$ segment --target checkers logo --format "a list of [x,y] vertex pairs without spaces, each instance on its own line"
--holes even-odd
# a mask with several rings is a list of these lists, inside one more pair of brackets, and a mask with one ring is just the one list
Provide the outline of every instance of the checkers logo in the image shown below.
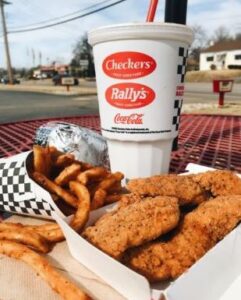
[[133,83],[119,83],[121,84],[116,84],[109,87],[106,91],[105,95],[107,102],[111,105],[115,107],[126,109],[131,109],[140,108],[148,105],[154,101],[155,97],[155,93],[152,89],[147,86],[141,84]]
[[138,52],[126,51],[124,52],[118,52],[111,55],[106,58],[105,59],[102,66],[104,73],[110,77],[118,79],[133,79],[143,77],[148,75],[154,71],[156,67],[156,63],[154,59],[150,56],[146,54]]

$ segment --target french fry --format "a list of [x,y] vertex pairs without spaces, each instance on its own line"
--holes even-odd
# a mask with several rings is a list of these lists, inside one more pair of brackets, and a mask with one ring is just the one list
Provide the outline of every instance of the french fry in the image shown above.
[[64,186],[70,182],[70,181],[75,179],[80,172],[81,168],[81,165],[79,164],[74,163],[64,169],[54,180],[57,185]]
[[[95,167],[88,163],[76,161],[74,155],[66,153],[64,154],[59,151],[54,147],[49,147],[47,150],[37,146],[33,156],[37,155],[38,165],[45,165],[42,161],[46,152],[50,153],[52,161],[51,168],[48,173],[56,176],[54,182],[50,179],[46,177],[45,173],[33,171],[32,178],[44,188],[52,194],[54,194],[54,200],[59,201],[59,199],[63,199],[65,203],[77,209],[70,224],[76,231],[80,231],[86,222],[89,214],[90,208],[95,209],[101,207],[107,203],[111,203],[118,200],[118,196],[111,196],[107,194],[113,194],[121,191],[121,181],[123,178],[123,174],[119,172],[111,174],[105,167]],[[47,240],[52,242],[56,242],[64,240],[64,236],[57,223],[52,224],[48,224],[32,226],[27,226],[28,229],[33,230],[42,236]],[[70,191],[65,188],[69,183]],[[59,202],[59,204],[64,204],[64,202]],[[39,155],[39,153],[44,155]]]
[[78,205],[78,199],[74,196],[56,184],[50,180],[45,176],[42,174],[37,172],[33,172],[32,175],[33,179],[38,183],[44,188],[51,193],[55,193],[56,194],[60,197],[67,203],[72,206],[76,208]]
[[0,222],[0,232],[4,231],[13,230],[18,230],[24,228],[24,225],[20,223],[14,223],[4,222]]
[[[78,198],[79,203],[78,206],[77,210],[74,215],[70,223],[70,225],[75,231],[80,232],[84,227],[88,219],[90,210],[90,197],[88,189],[83,185],[77,182],[73,181],[71,181],[69,185],[71,190]],[[51,242],[58,242],[64,240],[64,236],[58,224],[54,223],[53,224],[49,224],[30,226],[26,226],[30,229],[34,229],[35,230],[47,240]]]
[[0,240],[0,253],[9,257],[14,258],[20,260],[24,262],[33,268],[41,278],[45,280],[53,290],[59,294],[63,299],[68,300],[91,300],[91,298],[87,295],[75,285],[58,273],[50,264],[46,259],[35,252],[31,250],[27,247],[23,245],[13,242]]
[[[50,242],[57,243],[55,242],[60,242],[65,240],[65,238],[58,224],[45,224],[41,225],[36,225],[35,230],[42,236],[47,240]],[[39,228],[36,227],[38,226]]]
[[94,167],[92,168],[87,170],[83,172],[78,175],[76,180],[84,185],[85,185],[90,181],[94,180],[98,180],[104,177],[108,174],[108,171],[103,167]]
[[51,251],[52,247],[48,241],[42,236],[33,230],[28,229],[23,227],[16,230],[16,226],[13,226],[12,230],[5,230],[0,232],[0,240],[5,240],[17,242],[25,245],[30,247],[39,252],[43,253],[47,253]]
[[116,172],[111,174],[106,178],[102,181],[100,182],[97,189],[99,188],[105,190],[105,191],[109,191],[117,182],[121,181],[124,177],[124,175],[120,172]]
[[79,201],[79,205],[77,210],[72,220],[70,225],[78,232],[83,228],[87,221],[89,216],[90,208],[90,195],[88,189],[83,185],[78,182],[74,181],[69,182],[70,190],[77,196]]
[[108,194],[105,198],[104,203],[107,204],[111,204],[117,202],[121,200],[123,196],[122,194],[110,194],[109,196]]
[[[0,223],[0,232],[5,231],[16,230],[20,230],[24,228],[28,229],[26,230],[34,231],[38,233],[41,233],[45,231],[53,231],[57,229],[58,227],[58,226],[55,222],[38,225],[28,225],[19,223],[1,222]],[[40,234],[43,236],[48,235],[44,234]]]
[[91,210],[94,210],[103,206],[104,205],[107,194],[107,192],[106,191],[102,189],[98,189],[94,194],[94,195],[91,202]]
[[51,196],[54,202],[56,202],[60,200],[60,197],[57,195],[53,193],[51,193]]
[[52,162],[55,163],[58,157],[64,153],[58,150],[57,149],[57,148],[53,146],[49,146],[49,150],[51,157]]
[[65,153],[67,154],[63,154],[57,157],[55,162],[54,163],[55,166],[59,168],[64,168],[68,166],[74,162],[75,160],[75,158],[73,154]]
[[108,189],[108,193],[111,194],[117,193],[121,192],[123,188],[121,184],[121,181],[117,181],[114,185],[113,183],[113,186]]
[[82,169],[83,171],[93,168],[93,165],[89,164],[91,163],[81,162]]
[[37,145],[34,145],[33,148],[33,157],[34,157],[33,161],[34,171],[43,174],[48,177],[50,175],[50,171],[52,166],[51,154],[48,147],[46,148],[41,147]]
[[109,176],[99,183],[93,196],[91,203],[91,207],[92,209],[96,209],[104,205],[105,201],[105,199],[109,190],[124,178],[123,174],[121,172],[118,172],[114,173],[109,175]]

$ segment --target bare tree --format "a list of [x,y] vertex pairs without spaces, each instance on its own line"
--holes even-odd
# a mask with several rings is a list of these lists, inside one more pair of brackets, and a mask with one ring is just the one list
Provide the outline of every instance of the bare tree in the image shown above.
[[223,26],[218,27],[215,31],[213,36],[213,40],[215,43],[224,41],[228,41],[232,39],[232,38],[227,28]]
[[190,49],[190,57],[196,61],[197,62],[199,62],[199,58],[201,50],[207,45],[207,36],[206,32],[201,25],[195,25],[192,27],[194,34],[194,40]]
[[194,33],[194,41],[192,45],[192,47],[197,48],[204,48],[206,46],[207,42],[207,34],[203,27],[200,25],[194,25],[192,28],[192,29]]
[[236,41],[237,40],[241,40],[241,33],[237,33],[235,36]]

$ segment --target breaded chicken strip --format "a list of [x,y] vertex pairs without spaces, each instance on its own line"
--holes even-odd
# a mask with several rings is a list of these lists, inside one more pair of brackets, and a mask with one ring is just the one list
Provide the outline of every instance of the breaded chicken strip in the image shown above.
[[119,209],[127,206],[133,203],[136,203],[142,201],[144,197],[136,193],[131,193],[129,194],[125,194],[121,195],[121,197],[118,203],[117,208]]
[[180,211],[179,211],[178,200],[175,198],[158,196],[160,197],[148,198],[130,204],[126,206],[121,207],[116,211],[105,215],[93,226],[89,227],[84,231],[83,236],[94,245],[113,257],[119,259],[126,249],[139,245],[157,238],[159,236],[173,229],[178,224]]
[[143,246],[128,250],[123,257],[123,262],[130,267],[148,278],[152,282],[170,279],[175,279],[183,273],[199,259],[220,240],[234,228],[241,220],[241,196],[236,195],[232,196],[221,196],[203,203],[193,211],[185,216],[183,222],[179,227],[176,235],[166,242],[156,242],[147,244]]
[[160,195],[163,196],[167,196],[178,197],[180,205],[193,204],[198,204],[208,199],[208,195],[202,187],[192,179],[192,175],[181,176],[173,175],[157,175],[147,178],[143,178],[130,180],[127,185],[127,189],[133,193],[137,193],[144,196],[156,196]]
[[186,175],[182,176],[172,175],[158,175],[147,178],[135,179],[129,181],[127,185],[128,190],[133,193],[137,193],[144,196],[155,196],[159,195],[164,196],[169,196],[178,197],[180,205],[192,205],[199,204],[204,201],[209,199],[211,196],[228,195],[241,195],[241,179],[234,173],[230,171],[215,170],[193,175]]
[[214,171],[209,171],[204,173],[196,174],[198,175],[193,175],[193,180],[197,183],[203,188],[208,191],[210,191],[213,196],[226,195],[241,195],[241,178],[240,178],[233,172],[226,170],[218,170]]

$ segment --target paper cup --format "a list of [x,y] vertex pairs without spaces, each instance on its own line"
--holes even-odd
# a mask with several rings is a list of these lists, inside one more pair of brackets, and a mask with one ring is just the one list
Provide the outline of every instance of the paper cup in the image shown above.
[[168,172],[173,139],[177,136],[184,89],[184,82],[185,70],[188,48],[193,39],[193,32],[188,26],[166,23],[133,23],[102,27],[89,32],[89,43],[93,45],[102,133],[107,139],[111,167],[112,171],[122,171],[127,178],[144,177]]

